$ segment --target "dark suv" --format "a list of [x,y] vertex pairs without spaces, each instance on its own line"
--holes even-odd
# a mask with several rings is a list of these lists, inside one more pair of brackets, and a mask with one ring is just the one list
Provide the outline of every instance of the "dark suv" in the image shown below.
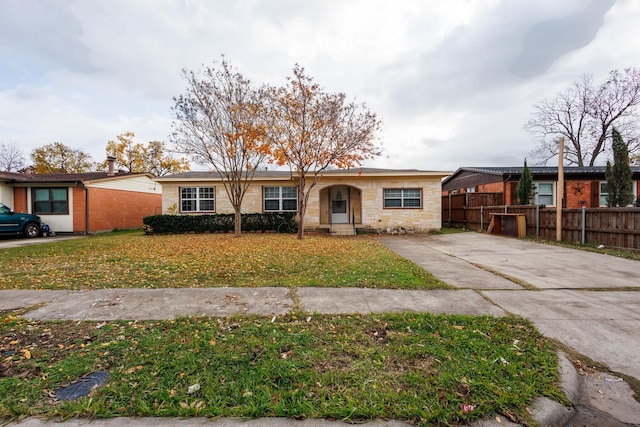
[[43,225],[39,216],[26,213],[19,213],[15,212],[4,204],[0,203],[0,234],[9,235],[23,234],[25,237],[32,238],[40,236]]

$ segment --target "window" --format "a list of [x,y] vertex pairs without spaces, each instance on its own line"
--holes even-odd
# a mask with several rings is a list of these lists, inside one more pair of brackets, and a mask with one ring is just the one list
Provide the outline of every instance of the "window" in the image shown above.
[[68,193],[67,188],[33,188],[32,191],[33,213],[39,215],[64,215],[69,214]]
[[600,197],[600,202],[599,202],[601,207],[605,207],[607,206],[608,186],[606,181],[604,182],[600,182],[600,187],[599,191]]
[[422,207],[422,193],[421,189],[384,189],[384,208],[418,208]]
[[268,212],[279,211],[290,211],[295,212],[298,210],[297,201],[297,187],[264,187],[264,211]]
[[535,204],[538,205],[555,206],[555,187],[554,182],[534,182],[535,192]]
[[[600,182],[600,207],[607,207],[607,203],[608,189],[606,180],[605,181]],[[638,196],[637,191],[638,188],[637,181],[632,181],[632,186],[634,198],[634,202],[632,202],[632,206],[637,206],[638,204],[637,200]]]
[[215,187],[182,187],[180,194],[180,204],[182,212],[215,212]]

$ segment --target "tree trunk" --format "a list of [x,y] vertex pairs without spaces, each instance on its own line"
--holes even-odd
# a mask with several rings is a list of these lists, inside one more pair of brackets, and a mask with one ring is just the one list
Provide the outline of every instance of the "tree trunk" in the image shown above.
[[240,237],[242,233],[241,224],[241,211],[239,205],[238,207],[234,207],[234,215],[235,213],[234,220],[234,231],[235,237]]
[[303,239],[304,233],[304,222],[306,210],[306,205],[305,198],[301,196],[301,200],[299,202],[299,209],[298,213],[299,219],[299,226],[297,236],[298,239]]
[[302,239],[304,235],[304,226],[306,210],[307,205],[308,197],[306,193],[306,177],[304,173],[300,172],[299,174],[298,191],[298,213],[299,221],[297,237],[298,239]]

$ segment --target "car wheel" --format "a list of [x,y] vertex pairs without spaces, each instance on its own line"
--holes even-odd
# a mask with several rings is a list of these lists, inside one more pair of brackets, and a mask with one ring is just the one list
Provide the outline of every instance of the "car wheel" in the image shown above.
[[38,237],[40,234],[40,228],[38,224],[34,223],[30,223],[25,226],[24,233],[25,237],[32,238]]

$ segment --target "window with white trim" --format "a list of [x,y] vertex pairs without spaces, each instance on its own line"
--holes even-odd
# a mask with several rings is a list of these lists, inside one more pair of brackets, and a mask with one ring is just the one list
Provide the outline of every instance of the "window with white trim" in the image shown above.
[[422,190],[418,188],[405,188],[403,189],[384,189],[384,208],[422,208]]
[[295,212],[298,210],[297,195],[297,187],[263,187],[263,208],[265,212],[277,212],[282,211]]
[[[608,189],[606,181],[601,181],[599,191],[600,189],[600,207],[607,207],[607,203]],[[631,206],[637,206],[637,200],[638,196],[637,191],[638,188],[637,181],[632,181],[632,187],[633,191],[634,201]]]
[[600,203],[599,201],[600,207],[606,207],[607,205],[608,190],[608,186],[606,181],[601,181],[599,187]]
[[180,206],[182,212],[215,212],[215,187],[181,187],[180,192]]
[[534,182],[535,192],[535,204],[538,205],[555,206],[555,182]]

